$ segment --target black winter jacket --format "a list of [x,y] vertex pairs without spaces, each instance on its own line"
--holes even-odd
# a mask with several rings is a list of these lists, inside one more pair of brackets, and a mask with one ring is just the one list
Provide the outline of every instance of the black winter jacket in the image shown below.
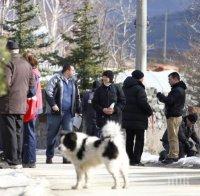
[[[122,115],[122,111],[125,105],[126,100],[122,89],[121,87],[115,84],[111,84],[110,86],[106,86],[103,84],[95,91],[93,100],[92,101],[93,106],[96,112],[97,118],[97,124],[100,128],[105,124],[107,120],[113,120],[118,122],[121,123]],[[104,108],[108,108],[112,103],[115,103],[114,108],[114,113],[111,115],[106,115],[103,111]]]
[[146,94],[144,85],[140,81],[136,80],[132,77],[127,77],[125,81],[124,80],[123,88],[125,95],[126,99],[126,103],[125,107],[123,111],[122,119],[123,123],[123,126],[125,129],[144,130],[148,128],[148,117],[152,115],[152,110],[150,106],[147,101],[147,96]]
[[166,96],[160,93],[157,94],[159,101],[165,104],[165,114],[167,118],[172,117],[178,117],[182,116],[183,112],[183,110],[185,102],[185,91],[187,87],[183,81],[181,81],[172,86],[171,90],[168,95],[169,96]]

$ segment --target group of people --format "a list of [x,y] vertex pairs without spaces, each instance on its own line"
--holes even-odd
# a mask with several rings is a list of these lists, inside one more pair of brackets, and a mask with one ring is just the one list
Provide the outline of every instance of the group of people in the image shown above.
[[[148,103],[145,87],[143,83],[144,75],[141,71],[137,70],[132,72],[132,76],[126,78],[123,84],[122,88],[113,82],[114,75],[113,72],[108,70],[103,72],[102,77],[102,84],[96,81],[93,84],[92,90],[85,93],[82,100],[83,108],[83,116],[86,122],[85,129],[87,134],[91,135],[100,136],[100,130],[107,120],[114,120],[120,123],[126,131],[126,150],[130,161],[130,165],[143,165],[141,162],[141,156],[143,152],[144,142],[144,133],[148,126],[148,118],[153,114],[152,109]],[[164,134],[162,139],[161,139],[164,149],[160,154],[159,160],[164,164],[169,164],[178,161],[179,158],[186,156],[195,156],[200,148],[200,141],[194,129],[194,125],[197,120],[197,114],[193,113],[182,118],[185,101],[185,94],[186,86],[184,82],[180,80],[180,75],[176,72],[172,72],[168,77],[171,90],[167,96],[159,92],[156,94],[159,101],[165,104],[165,113],[167,121],[167,129]],[[196,149],[192,149],[193,145],[193,141],[195,144]]]
[[[132,72],[132,76],[127,77],[124,82],[122,87],[114,82],[114,73],[109,70],[103,71],[101,82],[97,81],[93,83],[92,90],[85,92],[81,100],[77,84],[74,78],[75,70],[73,65],[66,62],[63,66],[62,71],[57,73],[49,80],[45,89],[45,95],[47,103],[47,133],[46,164],[53,164],[54,151],[58,134],[61,129],[66,132],[73,131],[73,116],[83,114],[84,122],[84,127],[88,135],[101,137],[101,129],[109,119],[120,123],[126,132],[126,150],[130,161],[130,165],[142,165],[141,160],[144,144],[144,134],[148,127],[148,119],[153,113],[152,109],[148,102],[143,82],[144,76],[143,72],[136,70]],[[11,41],[7,43],[7,48],[11,51],[12,57],[11,61],[6,67],[6,78],[8,89],[8,94],[0,98],[0,114],[3,149],[5,161],[8,166],[17,166],[21,164],[25,167],[35,167],[36,159],[36,153],[35,120],[42,110],[42,106],[41,89],[39,80],[40,74],[37,68],[37,62],[33,55],[27,54],[23,57],[19,55],[18,47],[15,42]],[[164,155],[161,160],[164,164],[168,164],[178,160],[185,153],[179,153],[180,141],[187,142],[189,150],[190,149],[188,140],[191,136],[199,147],[199,139],[194,132],[194,124],[197,120],[197,116],[194,113],[182,118],[185,101],[185,94],[186,86],[177,72],[172,72],[169,76],[169,82],[172,88],[167,96],[159,92],[157,95],[159,101],[165,103],[165,112],[167,120],[167,131],[161,142],[168,144],[164,145],[165,151],[160,154]],[[27,104],[31,107],[35,102],[34,118],[27,114]],[[63,157],[63,163],[68,163],[67,159]],[[26,115],[31,118],[25,120]],[[188,156],[193,153],[189,152]],[[182,135],[181,139],[178,135]],[[189,131],[186,134],[185,130]]]

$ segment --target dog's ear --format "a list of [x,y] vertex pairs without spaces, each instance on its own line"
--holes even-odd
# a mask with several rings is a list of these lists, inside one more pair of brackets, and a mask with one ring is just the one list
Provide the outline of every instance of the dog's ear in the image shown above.
[[72,132],[71,132],[67,135],[69,135],[69,137],[72,141],[76,141],[77,140],[77,136],[76,133]]
[[72,151],[74,151],[76,147],[76,144],[77,136],[75,132],[70,132],[66,134],[63,141],[63,144]]

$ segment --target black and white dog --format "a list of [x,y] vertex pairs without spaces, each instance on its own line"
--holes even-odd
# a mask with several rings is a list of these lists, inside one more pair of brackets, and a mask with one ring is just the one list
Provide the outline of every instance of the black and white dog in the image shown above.
[[71,132],[61,136],[61,143],[59,149],[63,155],[68,159],[74,164],[77,175],[77,180],[76,185],[71,188],[76,189],[80,188],[83,176],[85,179],[85,183],[83,188],[88,188],[88,170],[91,168],[96,166],[100,164],[105,164],[108,171],[112,176],[114,180],[114,184],[113,189],[117,188],[119,184],[119,175],[123,176],[124,185],[123,183],[123,188],[126,188],[128,184],[128,177],[127,177],[129,165],[128,157],[126,153],[125,147],[124,138],[121,131],[121,126],[117,123],[112,121],[108,121],[106,125],[102,129],[102,138],[100,139],[96,137],[92,137],[80,132]]

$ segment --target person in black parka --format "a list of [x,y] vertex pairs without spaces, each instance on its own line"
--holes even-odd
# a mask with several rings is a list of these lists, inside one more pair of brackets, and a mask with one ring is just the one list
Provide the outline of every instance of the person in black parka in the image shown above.
[[92,83],[92,89],[87,91],[83,94],[82,103],[82,107],[83,119],[85,127],[86,134],[90,135],[91,136],[95,136],[99,137],[100,133],[100,132],[97,126],[96,121],[96,112],[93,107],[92,104],[92,102],[94,95],[95,90],[99,87],[100,87],[101,83],[97,80]]
[[125,105],[126,100],[125,99],[124,93],[122,89],[119,85],[114,84],[114,75],[112,71],[108,70],[103,72],[102,77],[102,85],[95,91],[93,100],[92,101],[93,106],[96,112],[97,124],[97,125],[100,129],[105,125],[108,120],[112,120],[117,122],[121,124],[122,115],[122,111]]
[[[126,130],[126,150],[129,157],[130,163],[130,165],[142,165],[140,161],[141,161],[141,156],[143,152],[144,142],[144,131],[147,129],[148,125],[148,117],[152,115],[152,110],[150,106],[147,101],[147,96],[145,91],[145,87],[142,82],[144,77],[144,75],[141,71],[137,70],[136,70],[132,72],[132,77],[127,77],[124,82],[123,87],[126,99],[126,103],[125,107],[123,111],[123,115],[122,121],[123,126]],[[134,145],[134,140],[136,137],[135,143]],[[134,146],[134,151],[133,149]]]
[[185,92],[187,88],[185,83],[184,82],[180,80],[180,76],[178,72],[173,72],[168,75],[169,84],[171,85],[171,90],[166,97],[162,92],[157,92],[157,97],[159,101],[165,104],[165,113],[167,121],[168,143],[169,141],[169,152],[165,160],[162,161],[163,164],[170,164],[178,161],[179,151],[179,146],[178,133],[180,124],[181,124],[183,112],[184,107],[186,98],[186,94]]

